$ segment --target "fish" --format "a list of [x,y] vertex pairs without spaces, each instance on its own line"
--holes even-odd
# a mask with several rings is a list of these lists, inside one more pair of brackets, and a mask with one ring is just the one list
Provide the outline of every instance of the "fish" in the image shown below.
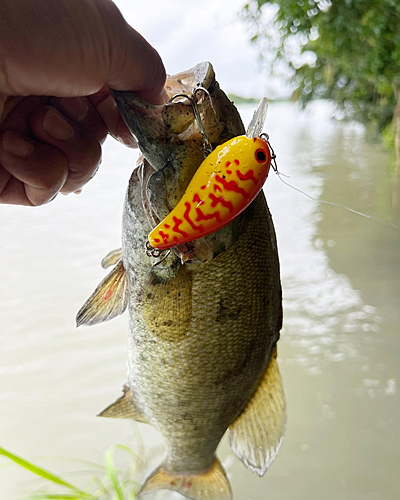
[[[153,491],[172,490],[194,500],[229,500],[234,497],[225,471],[216,455],[217,446],[227,431],[232,450],[250,471],[262,476],[276,457],[282,442],[286,419],[286,405],[283,386],[277,362],[277,345],[282,325],[282,295],[276,234],[264,193],[260,192],[245,210],[222,228],[196,240],[178,244],[162,254],[147,252],[148,234],[176,208],[196,172],[211,150],[246,133],[238,111],[219,86],[211,63],[203,62],[188,70],[167,78],[165,89],[169,101],[162,105],[151,105],[134,92],[112,91],[121,115],[138,142],[142,155],[129,181],[123,210],[122,247],[109,253],[102,261],[103,268],[113,267],[77,313],[77,325],[94,325],[111,319],[128,310],[129,317],[127,381],[119,398],[100,413],[102,417],[127,418],[153,425],[164,437],[167,454],[160,466],[147,477],[139,493],[139,498]],[[249,127],[254,128],[255,117]]]

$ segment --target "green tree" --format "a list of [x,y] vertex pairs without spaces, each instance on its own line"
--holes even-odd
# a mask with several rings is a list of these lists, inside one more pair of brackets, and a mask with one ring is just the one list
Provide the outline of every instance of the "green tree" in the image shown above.
[[244,16],[255,31],[252,40],[266,47],[275,49],[277,61],[286,63],[291,71],[296,88],[294,95],[305,103],[316,97],[331,98],[342,108],[345,115],[376,126],[380,132],[392,121],[395,133],[396,169],[400,176],[400,0],[251,0],[244,8]]

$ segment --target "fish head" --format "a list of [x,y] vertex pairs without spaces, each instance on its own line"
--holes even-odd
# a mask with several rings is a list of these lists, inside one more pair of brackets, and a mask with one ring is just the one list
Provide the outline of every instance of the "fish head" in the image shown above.
[[[137,190],[128,190],[127,202],[132,206],[138,206],[137,197],[141,198],[140,206],[143,207],[148,223],[147,234],[164,219],[178,204],[199,167],[210,152],[231,139],[245,134],[245,130],[237,109],[221,89],[216,79],[212,65],[208,62],[203,62],[190,69],[167,78],[165,86],[166,102],[160,105],[154,105],[144,101],[136,92],[112,91],[115,100],[122,117],[137,141],[144,158],[141,171],[141,188]],[[203,263],[229,248],[242,232],[247,218],[240,216],[225,227],[194,242],[188,249],[187,255],[193,255]],[[183,253],[179,251],[181,258]]]
[[163,172],[158,182],[150,183],[147,194],[156,214],[162,219],[165,215],[165,204],[160,201],[167,195],[167,205],[171,208],[175,207],[185,190],[195,172],[207,154],[203,146],[207,141],[212,148],[233,137],[244,133],[244,128],[238,112],[232,103],[222,91],[215,79],[215,75],[212,65],[208,62],[203,62],[190,69],[167,78],[164,91],[168,101],[161,105],[153,105],[145,101],[136,92],[112,91],[113,95],[123,119],[134,136],[144,157],[156,172]]

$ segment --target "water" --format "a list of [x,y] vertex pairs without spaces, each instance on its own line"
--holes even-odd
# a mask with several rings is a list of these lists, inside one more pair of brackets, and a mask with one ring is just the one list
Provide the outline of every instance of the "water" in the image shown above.
[[[316,203],[282,184],[272,173],[265,188],[277,232],[284,298],[284,323],[278,354],[288,402],[288,422],[285,440],[277,460],[262,480],[249,472],[232,454],[225,439],[218,452],[228,472],[237,500],[332,500],[397,500],[400,487],[398,468],[400,461],[400,343],[398,338],[400,319],[400,231],[336,208]],[[137,427],[142,433],[148,463],[140,478],[160,463],[164,451],[161,437],[149,426],[120,420],[100,419],[93,416],[118,397],[125,379],[127,315],[106,324],[75,330],[74,315],[104,275],[99,262],[108,251],[119,246],[122,203],[126,186],[137,154],[109,139],[105,145],[102,169],[80,196],[58,197],[51,205],[34,209],[1,205],[0,290],[1,343],[0,354],[0,446],[38,462],[52,470],[64,472],[69,480],[86,485],[85,465],[62,461],[56,457],[73,457],[102,463],[105,449],[116,443],[125,443],[138,450]],[[392,222],[390,176],[387,169],[388,154],[377,146],[366,143],[364,129],[358,124],[332,122],[330,105],[317,101],[304,114],[291,104],[270,105],[266,128],[276,151],[280,170],[291,177],[288,181],[316,197],[339,203]],[[0,500],[16,500],[40,483],[13,465],[0,467]],[[254,107],[241,107],[245,125],[249,123]],[[179,498],[165,491],[156,498]]]

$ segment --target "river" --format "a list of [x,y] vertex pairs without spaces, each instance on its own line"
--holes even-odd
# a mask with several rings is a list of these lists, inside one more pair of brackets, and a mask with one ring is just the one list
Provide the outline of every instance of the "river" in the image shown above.
[[[276,461],[262,479],[250,473],[232,454],[225,438],[217,451],[229,475],[236,500],[398,500],[400,488],[400,396],[400,230],[335,207],[315,202],[287,186],[271,173],[264,188],[276,228],[281,265],[284,306],[284,324],[277,351],[288,403],[288,421],[284,443]],[[78,484],[87,485],[90,465],[64,459],[71,458],[103,463],[105,449],[120,442],[147,456],[143,470],[137,473],[139,481],[161,461],[164,451],[162,439],[152,427],[127,421],[95,418],[95,414],[117,398],[125,380],[127,316],[90,328],[75,329],[75,314],[104,275],[99,261],[110,250],[120,246],[120,220],[125,189],[138,153],[108,138],[104,148],[103,164],[97,176],[85,187],[81,195],[60,196],[48,206],[36,208],[1,206],[0,287],[1,346],[0,351],[0,446],[36,462]],[[391,190],[388,153],[378,145],[368,144],[362,125],[333,121],[331,104],[316,101],[304,112],[289,102],[270,105],[266,128],[278,156],[278,166],[286,181],[318,199],[336,202],[386,221],[396,222],[391,211]],[[13,465],[0,466],[0,500],[18,500],[42,483]],[[254,107],[242,106],[240,110],[246,125],[249,121]],[[154,498],[179,498],[165,491]]]

